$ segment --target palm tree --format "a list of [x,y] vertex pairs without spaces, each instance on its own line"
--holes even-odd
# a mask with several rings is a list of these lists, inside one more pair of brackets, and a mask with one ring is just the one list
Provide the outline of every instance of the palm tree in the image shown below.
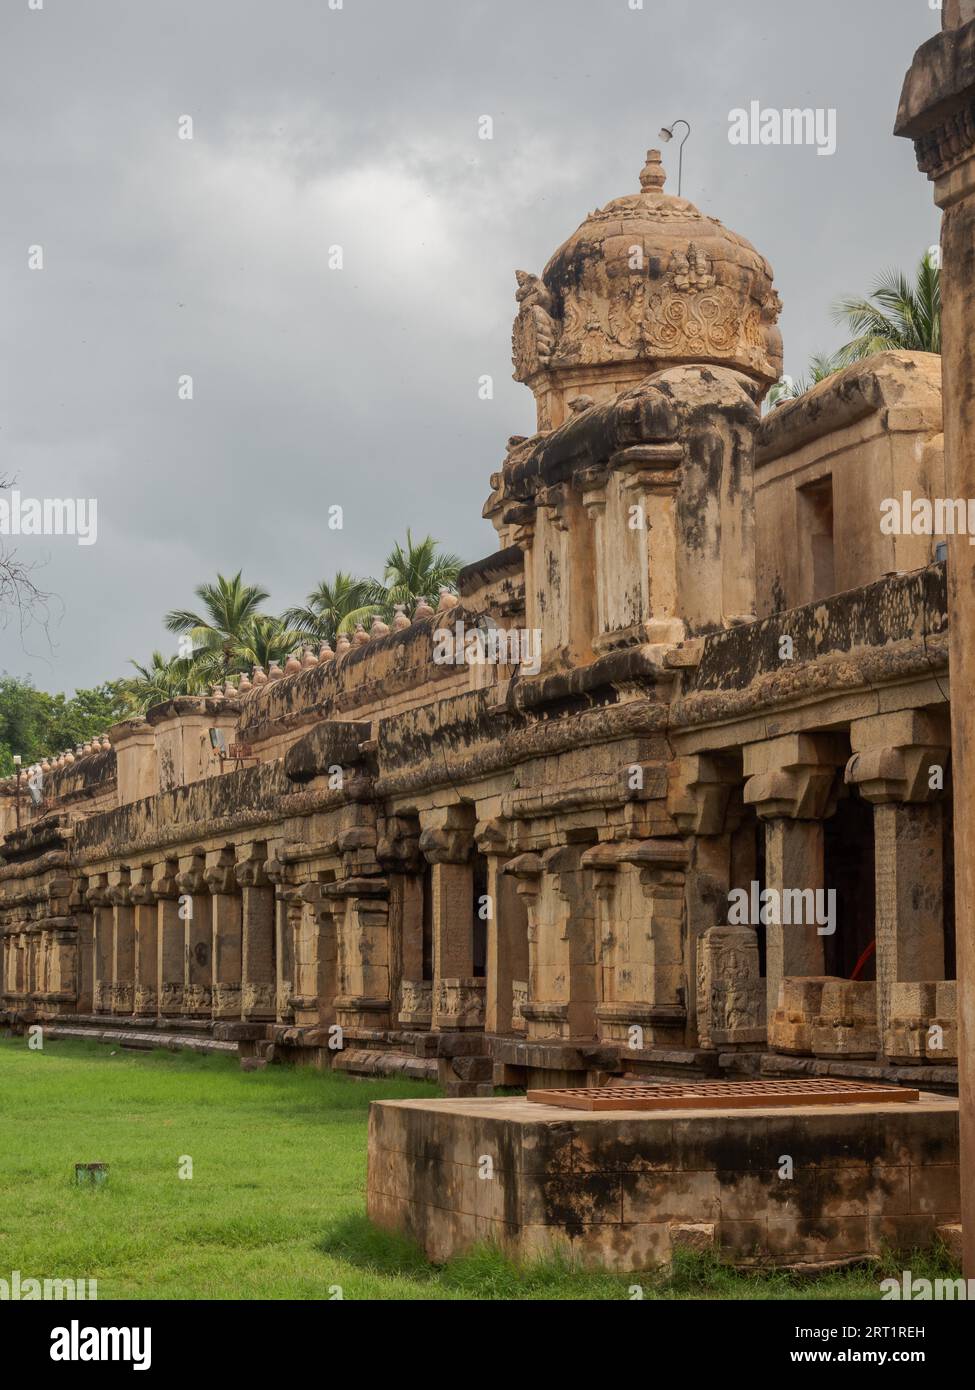
[[297,631],[297,635],[303,640],[334,642],[340,632],[347,632],[353,629],[357,621],[366,621],[376,610],[375,604],[368,601],[373,581],[360,579],[338,570],[331,581],[324,580],[307,596],[306,605],[287,609],[282,616],[282,622]]
[[842,364],[860,360],[877,352],[899,350],[941,353],[941,294],[940,269],[932,252],[927,252],[919,263],[913,286],[903,272],[890,269],[882,275],[868,298],[850,297],[838,301],[833,310],[835,322],[846,324],[854,336],[837,354]]
[[795,399],[805,394],[814,385],[841,370],[845,364],[837,354],[816,354],[809,361],[809,379],[784,377],[772,387],[768,395],[768,404],[771,409],[789,399]]
[[235,668],[235,647],[243,641],[250,622],[258,613],[260,606],[268,597],[268,593],[258,586],[243,584],[240,571],[230,579],[218,574],[216,584],[202,584],[195,589],[196,596],[205,607],[202,614],[187,610],[174,610],[166,615],[165,624],[170,632],[190,635],[196,655],[211,654],[219,659],[212,666],[226,674]]
[[151,706],[186,694],[199,693],[205,689],[203,678],[197,664],[192,658],[180,657],[165,658],[158,650],[153,652],[149,666],[144,666],[134,661],[129,663],[136,668],[137,676],[124,680],[123,691],[126,702],[134,712],[143,713]]
[[436,550],[438,543],[431,535],[415,542],[408,528],[405,548],[397,542],[386,558],[383,580],[370,580],[369,597],[387,620],[392,618],[395,605],[400,604],[412,608],[421,597],[435,599],[441,586],[451,587],[455,585],[462,565],[461,557]]
[[272,661],[284,662],[309,636],[289,624],[286,616],[282,618],[259,614],[252,618],[234,645],[233,654],[233,670],[240,671],[259,665],[267,669]]

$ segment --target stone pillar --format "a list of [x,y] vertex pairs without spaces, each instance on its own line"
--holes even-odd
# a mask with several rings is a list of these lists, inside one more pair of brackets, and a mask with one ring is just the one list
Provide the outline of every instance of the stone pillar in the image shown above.
[[[798,904],[797,893],[825,889],[823,819],[833,813],[837,788],[836,771],[847,762],[847,749],[843,739],[833,734],[788,735],[744,747],[745,804],[754,806],[760,819],[766,822],[766,889],[773,891],[781,911],[773,911],[769,917],[785,916],[786,893],[790,895],[790,916],[796,916],[791,905]],[[807,912],[801,922],[766,921],[766,971],[768,1016],[774,1011],[783,979],[800,976],[822,976],[824,972],[823,937]]]
[[111,1006],[113,1014],[132,1015],[134,1005],[135,930],[134,923],[134,910],[130,890],[130,872],[127,867],[110,872],[108,876],[108,897],[113,909],[112,977],[111,990]]
[[473,979],[473,869],[470,859],[473,846],[471,807],[455,806],[422,815],[419,848],[431,865],[433,944],[433,1031],[452,1031],[461,1026],[476,1026],[477,1000],[483,1011],[484,981]]
[[391,875],[391,893],[395,889],[398,905],[400,928],[400,977],[398,1022],[406,1028],[427,1031],[432,1024],[432,981],[423,977],[424,874],[415,872]]
[[295,943],[295,980],[292,1001],[295,1012],[295,1022],[301,1026],[327,1025],[335,1019],[334,1003],[337,992],[336,971],[336,932],[333,917],[344,913],[345,902],[328,896],[329,883],[313,880],[302,885],[296,892],[294,903]]
[[144,866],[131,888],[135,920],[134,987],[134,1013],[140,1016],[156,1016],[159,1005],[158,980],[159,961],[158,938],[158,913],[157,902],[152,886],[152,866]]
[[322,892],[330,907],[330,915],[333,921],[337,956],[335,970],[337,990],[334,1000],[335,1016],[342,1028],[372,1031],[389,1027],[391,1022],[389,926],[389,885],[385,876],[363,876],[340,880],[323,886]]
[[266,874],[266,846],[258,844],[247,847],[238,857],[235,876],[241,889],[242,911],[242,1016],[245,1020],[274,1020],[276,1011],[276,965],[274,888]]
[[181,899],[177,878],[178,866],[176,861],[165,861],[155,866],[151,887],[156,902],[157,922],[157,986],[158,1012],[161,1017],[178,1016],[183,1013],[185,970],[185,929],[180,907]]
[[490,1033],[511,1034],[516,982],[527,980],[527,914],[523,900],[518,894],[516,881],[503,873],[507,857],[497,853],[487,853],[488,891],[492,911],[488,921],[486,979],[485,1030]]
[[216,1019],[241,1019],[242,941],[242,904],[237,882],[233,848],[227,848],[207,855],[205,878],[211,894],[212,964],[213,983],[212,1016]]
[[[688,837],[689,859],[685,881],[687,1007],[687,1045],[709,1047],[715,1030],[723,1032],[722,1046],[755,1041],[763,1026],[764,1000],[756,1002],[758,973],[751,983],[752,1013],[746,1022],[740,1003],[743,993],[740,980],[736,992],[736,1021],[742,1037],[731,1040],[725,1010],[714,1020],[707,1013],[720,996],[710,985],[715,948],[705,955],[705,938],[709,933],[727,926],[729,895],[732,884],[732,835],[741,822],[741,773],[733,760],[716,753],[679,757],[668,789],[668,810],[682,834]],[[758,961],[757,935],[753,924],[742,929],[753,933],[755,954],[740,950],[735,962]]]
[[211,902],[205,877],[205,857],[201,852],[179,858],[179,873],[177,881],[180,889],[180,904],[184,935],[183,1014],[190,1017],[211,1017],[213,999]]
[[77,955],[77,998],[73,1012],[80,1014],[90,1013],[93,1005],[93,958],[94,950],[92,913],[86,901],[85,892],[87,885],[85,880],[76,877],[72,886],[69,908],[76,925]]
[[859,788],[861,796],[874,804],[876,903],[876,967],[879,1035],[883,1047],[890,1023],[892,986],[897,982],[940,981],[944,976],[943,863],[943,790],[949,751],[947,714],[908,710],[853,722],[850,732],[853,754],[846,769],[846,782]]
[[267,861],[266,870],[268,880],[274,886],[275,978],[275,1018],[278,1023],[293,1022],[294,1014],[290,1000],[294,991],[294,950],[293,927],[289,915],[288,900],[291,892],[290,881],[290,867],[272,854]]
[[[975,396],[970,389],[972,344],[975,339],[975,126],[971,114],[975,96],[975,7],[970,0],[948,0],[942,14],[944,32],[921,46],[907,75],[897,116],[896,133],[914,139],[919,166],[934,182],[935,201],[942,210],[942,361],[946,483],[948,498],[975,498]],[[961,1175],[965,1277],[975,1278],[975,915],[970,906],[975,900],[975,705],[969,695],[975,685],[975,549],[965,536],[952,536],[948,542],[949,629],[952,741],[955,762],[954,801],[956,901],[959,907],[956,929],[959,1041]]]
[[112,941],[112,914],[107,892],[107,874],[96,874],[91,877],[85,897],[92,910],[92,992],[94,1013],[111,1013]]

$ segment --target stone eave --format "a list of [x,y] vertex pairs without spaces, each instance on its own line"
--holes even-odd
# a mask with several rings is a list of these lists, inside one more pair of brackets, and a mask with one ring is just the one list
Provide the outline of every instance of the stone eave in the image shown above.
[[[940,383],[940,359],[935,354],[884,352],[858,362],[827,378],[796,399],[773,408],[762,420],[757,433],[755,459],[757,467],[795,451],[815,440],[836,433],[875,413],[888,411],[906,397],[913,411],[920,409],[919,390],[926,370],[931,371],[933,362],[938,362]],[[932,417],[932,426],[940,424],[941,405],[940,392],[932,383],[926,404]]]

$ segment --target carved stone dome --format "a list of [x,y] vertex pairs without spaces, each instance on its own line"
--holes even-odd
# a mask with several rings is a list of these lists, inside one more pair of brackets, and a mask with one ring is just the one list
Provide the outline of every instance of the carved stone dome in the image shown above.
[[779,378],[782,366],[782,343],[776,324],[781,307],[769,263],[744,239],[685,200],[664,193],[665,176],[659,151],[651,150],[640,176],[641,192],[618,198],[590,214],[551,258],[540,277],[517,271],[519,312],[513,331],[514,378],[530,384],[539,402],[539,428],[553,428],[565,417],[568,400],[583,389],[600,401],[656,370],[679,363],[715,363],[740,370],[766,386]]

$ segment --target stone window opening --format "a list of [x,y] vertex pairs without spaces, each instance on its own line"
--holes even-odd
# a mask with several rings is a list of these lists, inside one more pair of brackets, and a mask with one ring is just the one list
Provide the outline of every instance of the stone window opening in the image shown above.
[[833,480],[831,474],[797,489],[797,527],[800,538],[800,569],[801,601],[808,604],[836,593],[834,546]]

